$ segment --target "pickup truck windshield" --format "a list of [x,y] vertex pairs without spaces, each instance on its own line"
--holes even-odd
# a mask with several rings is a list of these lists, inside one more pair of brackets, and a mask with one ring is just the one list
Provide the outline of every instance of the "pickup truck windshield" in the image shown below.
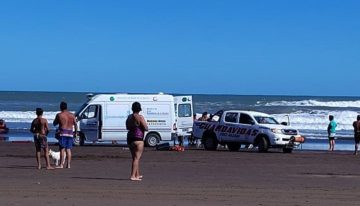
[[256,116],[254,117],[259,124],[280,124],[272,117]]

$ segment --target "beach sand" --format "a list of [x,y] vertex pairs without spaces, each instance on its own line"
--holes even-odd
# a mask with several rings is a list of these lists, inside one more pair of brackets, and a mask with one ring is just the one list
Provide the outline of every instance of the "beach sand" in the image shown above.
[[[0,142],[0,199],[1,205],[110,205],[154,205],[158,206],[193,205],[287,205],[360,205],[360,156],[354,156],[351,152],[301,151],[295,151],[291,154],[284,154],[276,150],[266,153],[244,150],[237,152],[230,152],[225,150],[215,151],[205,151],[198,149],[188,149],[184,152],[164,151],[156,151],[151,148],[146,148],[141,161],[141,173],[145,176],[142,182],[129,181],[130,165],[131,161],[129,152],[126,147],[116,146],[94,146],[74,147],[72,169],[59,169],[50,171],[45,169],[37,170],[34,154],[34,148],[32,143],[10,143]],[[57,150],[56,145],[50,148]]]

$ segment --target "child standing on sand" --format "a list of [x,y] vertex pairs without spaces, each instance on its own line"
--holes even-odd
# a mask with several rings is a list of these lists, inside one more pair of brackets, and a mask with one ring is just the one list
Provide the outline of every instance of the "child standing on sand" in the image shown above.
[[329,115],[329,120],[330,122],[327,129],[328,133],[329,145],[329,151],[334,151],[335,141],[336,130],[337,124],[334,119],[334,116],[333,115]]
[[48,123],[46,119],[42,117],[43,113],[43,109],[39,108],[36,108],[36,112],[37,118],[35,118],[32,122],[30,130],[34,135],[34,140],[36,151],[36,158],[38,166],[36,167],[41,170],[41,163],[40,159],[41,155],[41,149],[43,149],[46,163],[46,169],[54,169],[54,168],[50,166],[49,156],[49,152],[47,139],[47,135],[49,131]]

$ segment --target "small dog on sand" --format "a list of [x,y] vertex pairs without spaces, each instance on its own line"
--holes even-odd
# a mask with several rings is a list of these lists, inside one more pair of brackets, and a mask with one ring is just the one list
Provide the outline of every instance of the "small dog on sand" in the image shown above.
[[[56,166],[60,166],[60,152],[52,151],[54,150],[49,149],[49,157],[53,159]],[[61,165],[64,165],[66,157],[66,153],[64,153],[65,157],[64,155],[63,164]]]

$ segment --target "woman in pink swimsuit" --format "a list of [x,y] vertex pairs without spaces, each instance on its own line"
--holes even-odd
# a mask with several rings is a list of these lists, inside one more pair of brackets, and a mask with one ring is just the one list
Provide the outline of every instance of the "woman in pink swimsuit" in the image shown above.
[[141,110],[141,106],[139,102],[135,102],[132,104],[132,108],[133,114],[129,115],[126,121],[126,127],[128,131],[127,137],[127,141],[132,157],[132,166],[130,180],[137,181],[141,181],[142,179],[142,175],[140,175],[139,168],[139,163],[144,147],[144,142],[143,140],[145,131],[147,131],[148,127],[146,122],[143,116],[139,114]]

